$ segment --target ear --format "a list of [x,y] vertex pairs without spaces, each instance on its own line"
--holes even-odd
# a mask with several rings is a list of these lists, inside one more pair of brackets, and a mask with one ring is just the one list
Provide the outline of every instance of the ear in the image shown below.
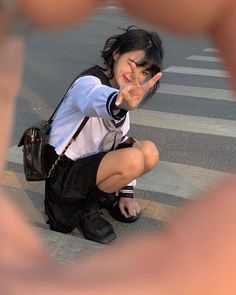
[[116,49],[113,53],[113,59],[116,60],[118,59],[116,58],[118,58],[120,54],[118,49]]

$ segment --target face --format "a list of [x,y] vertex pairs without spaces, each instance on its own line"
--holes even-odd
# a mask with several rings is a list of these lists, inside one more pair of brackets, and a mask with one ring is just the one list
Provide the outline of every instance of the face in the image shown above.
[[114,63],[113,71],[114,73],[114,77],[110,80],[112,87],[119,88],[125,84],[133,82],[132,81],[132,74],[131,65],[130,65],[133,61],[137,66],[139,83],[142,83],[145,79],[148,76],[149,72],[146,67],[144,67],[138,66],[138,63],[144,59],[145,54],[144,50],[136,50],[121,54],[118,52],[113,53]]

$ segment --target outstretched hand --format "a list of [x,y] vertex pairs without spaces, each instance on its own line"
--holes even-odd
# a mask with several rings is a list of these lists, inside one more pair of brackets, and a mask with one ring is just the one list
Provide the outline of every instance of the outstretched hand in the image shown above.
[[160,72],[155,75],[149,80],[146,83],[140,84],[138,77],[138,71],[137,67],[135,63],[131,63],[132,78],[132,82],[124,85],[120,88],[116,101],[115,105],[121,109],[129,110],[127,111],[136,109],[143,99],[145,94],[148,90],[152,88],[157,81],[162,77],[162,73]]

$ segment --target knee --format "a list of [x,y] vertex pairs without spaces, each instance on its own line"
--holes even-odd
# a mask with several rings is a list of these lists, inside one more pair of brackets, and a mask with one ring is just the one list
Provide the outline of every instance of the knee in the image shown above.
[[159,151],[153,142],[149,141],[150,140],[146,140],[141,142],[141,150],[143,155],[145,168],[146,172],[150,171],[156,167],[160,159]]
[[127,156],[125,160],[124,166],[125,168],[123,172],[126,174],[128,174],[133,178],[137,178],[141,176],[142,175],[145,168],[144,159],[142,152],[139,151],[141,150],[135,149],[130,149],[128,153],[125,155]]

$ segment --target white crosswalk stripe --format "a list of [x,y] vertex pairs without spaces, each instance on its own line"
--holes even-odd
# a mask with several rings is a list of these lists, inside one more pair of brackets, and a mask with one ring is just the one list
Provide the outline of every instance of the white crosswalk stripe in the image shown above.
[[211,69],[203,68],[190,67],[174,66],[170,66],[164,70],[164,72],[171,73],[179,74],[196,75],[209,76],[214,77],[229,78],[229,74],[226,71],[222,70]]
[[[166,193],[180,197],[185,198],[191,198],[195,196],[201,189],[205,189],[212,185],[220,179],[227,176],[229,173],[222,172],[218,172],[213,170],[181,164],[161,161],[156,169],[139,179],[137,184],[137,188],[139,189],[164,193]],[[14,146],[9,149],[8,161],[15,162],[13,163],[23,164],[22,155],[22,149]]]
[[162,83],[159,90],[158,89],[158,93],[162,93],[169,94],[173,95],[173,100],[175,95],[182,96],[196,97],[208,99],[219,100],[231,101],[235,101],[234,95],[232,91],[229,90],[212,88],[200,87],[193,86],[179,85],[174,84]]
[[137,188],[145,190],[149,190],[162,193],[173,195],[187,199],[195,198],[200,192],[209,188],[220,180],[225,178],[230,173],[220,172],[213,170],[187,165],[176,163],[169,162],[165,162],[161,161],[157,167],[157,168],[140,178],[137,183]]
[[203,51],[209,52],[218,53],[218,50],[215,48],[205,48]]
[[222,62],[224,61],[220,58],[218,57],[206,56],[192,55],[186,58],[188,60],[200,61],[215,62]]
[[162,112],[147,110],[138,110],[138,111],[131,113],[131,122],[134,124],[152,127],[164,128],[167,129],[183,131],[192,132],[196,133],[209,134],[221,136],[226,136],[236,138],[236,123],[235,121],[212,118],[209,118],[197,116],[184,115]]

